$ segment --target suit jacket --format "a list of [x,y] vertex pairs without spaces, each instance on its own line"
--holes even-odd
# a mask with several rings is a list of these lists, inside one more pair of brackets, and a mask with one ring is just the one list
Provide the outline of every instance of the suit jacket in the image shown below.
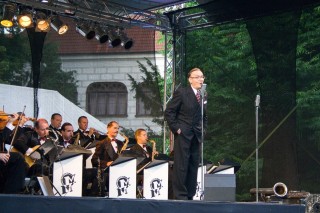
[[[181,133],[187,140],[191,140],[195,135],[200,143],[201,139],[201,120],[202,122],[201,113],[201,104],[198,102],[194,92],[190,86],[184,88],[180,88],[175,91],[172,98],[167,105],[164,115],[170,129],[174,134],[177,134],[178,129],[181,129]],[[207,119],[205,111],[206,107],[206,103],[204,100],[204,114],[203,116],[204,128],[206,127]]]
[[63,140],[60,130],[55,128],[51,125],[49,127],[49,136],[53,138],[54,139],[56,139],[56,134],[58,138],[58,142],[59,141]]
[[[7,127],[6,127],[2,130],[0,130],[0,151],[5,151],[4,146],[6,144],[11,144],[12,139],[14,134],[15,129],[12,130]],[[25,131],[25,129],[19,126],[15,137],[15,142]]]
[[28,148],[32,148],[37,145],[40,145],[40,142],[38,138],[38,134],[34,131],[30,131],[23,134],[15,141],[13,145],[17,150],[23,154],[25,154],[28,149]]
[[[138,156],[136,157],[141,157],[148,158],[151,160],[152,154],[152,148],[150,146],[146,146],[147,152],[147,153],[146,152],[139,144],[136,144],[129,149],[135,152],[134,153]],[[147,157],[147,154],[148,152],[149,157]]]
[[75,132],[74,133],[73,139],[75,142],[76,143],[79,141],[75,141],[75,140],[78,136],[76,135],[80,134],[79,138],[80,142],[80,144],[82,147],[86,147],[89,143],[94,141],[95,139],[94,135],[93,135],[90,137],[86,135],[79,129]]
[[[98,159],[100,159],[100,168],[103,169],[107,167],[107,165],[106,167],[107,162],[116,160],[118,158],[119,154],[115,152],[111,143],[111,139],[109,138],[105,138],[105,139],[98,142],[97,143],[95,152],[91,160],[92,162],[93,167],[98,167]],[[123,145],[123,142],[116,140],[118,152],[122,149]]]

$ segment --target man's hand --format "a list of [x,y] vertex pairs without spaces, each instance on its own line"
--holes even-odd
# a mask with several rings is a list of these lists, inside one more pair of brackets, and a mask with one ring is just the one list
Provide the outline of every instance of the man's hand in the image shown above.
[[113,161],[109,161],[108,163],[107,161],[107,166],[110,166],[111,165]]
[[5,164],[9,161],[10,155],[11,154],[5,153],[0,153],[0,161],[4,162]]
[[179,134],[181,133],[181,129],[179,128],[177,131],[178,135]]

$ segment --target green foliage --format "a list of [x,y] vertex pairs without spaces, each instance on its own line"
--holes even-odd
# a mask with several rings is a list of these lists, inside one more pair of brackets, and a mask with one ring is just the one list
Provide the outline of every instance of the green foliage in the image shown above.
[[[10,34],[6,33],[2,30],[0,34],[0,83],[31,87],[33,87],[31,65],[31,52],[28,37],[26,32],[21,32],[14,28],[13,27]],[[74,103],[77,103],[77,88],[74,76],[75,71],[66,72],[61,70],[61,62],[58,53],[58,48],[56,44],[47,42],[44,46],[40,72],[40,88],[56,90],[64,96]]]

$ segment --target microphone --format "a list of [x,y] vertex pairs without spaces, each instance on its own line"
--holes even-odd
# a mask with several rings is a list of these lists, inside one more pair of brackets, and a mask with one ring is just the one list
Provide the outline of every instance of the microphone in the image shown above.
[[206,90],[207,84],[202,84],[202,86],[200,90],[201,92],[202,97],[204,97]]
[[255,103],[255,107],[259,107],[260,103],[260,95],[256,95]]

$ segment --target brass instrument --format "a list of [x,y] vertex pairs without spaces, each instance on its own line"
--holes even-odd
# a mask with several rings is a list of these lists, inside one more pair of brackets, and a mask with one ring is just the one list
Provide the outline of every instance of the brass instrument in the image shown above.
[[74,140],[74,145],[80,145],[78,146],[82,145],[80,143],[80,135],[79,131],[76,135],[75,142]]
[[98,158],[98,165],[97,172],[97,176],[98,190],[99,190],[98,192],[98,196],[101,196],[102,195],[102,191],[104,188],[103,184],[104,182],[104,178],[101,173],[101,167],[100,158]]
[[125,141],[119,153],[122,153],[125,149],[126,151],[127,146],[129,142],[129,141],[128,137],[121,133],[119,133],[121,136],[125,138]]
[[152,143],[152,154],[151,161],[154,161],[154,158],[156,154],[156,142],[153,140],[149,140],[150,143]]
[[[278,182],[271,188],[260,188],[259,187],[258,192],[261,196],[262,200],[266,202],[270,202],[271,201],[271,197],[281,198],[284,199],[284,198],[292,200],[299,200],[299,199],[308,197],[310,194],[309,192],[297,191],[289,191],[287,187],[284,183]],[[249,190],[251,194],[255,194],[256,192],[256,188],[253,188]]]
[[152,152],[151,161],[147,163],[138,170],[137,169],[137,174],[139,173],[147,166],[152,162],[154,161],[154,158],[157,153],[156,148],[156,142],[153,140],[149,140],[150,143],[152,143]]

